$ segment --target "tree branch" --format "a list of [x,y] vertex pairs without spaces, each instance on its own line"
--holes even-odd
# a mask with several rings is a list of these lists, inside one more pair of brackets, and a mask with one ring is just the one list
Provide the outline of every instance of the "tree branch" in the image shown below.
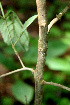
[[35,105],[41,105],[42,104],[43,90],[43,85],[41,83],[42,77],[43,79],[43,74],[46,57],[47,47],[47,16],[45,15],[47,15],[46,0],[36,0],[37,7],[38,17],[39,30],[39,34],[38,47],[38,55],[36,69],[34,74],[35,82]]
[[69,91],[70,91],[70,88],[66,87],[66,86],[56,83],[51,82],[47,82],[43,80],[43,82],[42,80],[43,85],[51,85],[56,86],[60,88],[65,89]]
[[16,48],[14,51],[20,62],[23,68],[25,67],[17,51],[16,52]]
[[0,76],[0,78],[7,76],[20,71],[28,70],[32,72],[34,75],[34,70],[32,68],[24,67],[25,68],[18,69],[4,74]]
[[62,16],[66,13],[69,8],[70,10],[70,2],[69,5],[64,8],[57,16],[56,14],[56,18],[53,19],[48,26],[48,31],[47,34],[49,32],[52,27],[57,21],[61,19]]

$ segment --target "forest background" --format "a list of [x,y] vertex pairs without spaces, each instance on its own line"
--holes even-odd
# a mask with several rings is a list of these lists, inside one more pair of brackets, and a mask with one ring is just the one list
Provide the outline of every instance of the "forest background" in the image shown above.
[[[70,11],[68,10],[66,14],[51,28],[51,30],[48,35],[48,48],[47,55],[46,59],[47,59],[45,64],[44,78],[46,81],[50,81],[62,84],[66,86],[70,87]],[[23,105],[25,104],[25,100],[28,100],[29,104],[32,105],[33,105],[34,101],[34,81],[33,74],[29,71],[22,71],[0,79],[0,105]],[[36,1],[34,0],[1,0],[5,14],[7,10],[11,10],[15,11],[15,12],[23,23],[29,18],[37,13]],[[38,20],[36,19],[27,29],[29,33],[29,40],[30,38],[29,48],[27,52],[20,50],[20,48],[18,48],[19,53],[24,63],[27,67],[30,67],[35,69],[35,66],[37,61],[37,57],[38,39]],[[11,46],[7,46],[3,41],[1,34],[0,35],[0,75],[6,73],[10,71],[15,70],[21,67],[21,66]],[[70,94],[68,91],[61,89],[57,87],[51,86],[47,85],[49,86],[44,86],[43,90],[44,94],[43,99],[43,104],[41,105],[70,105]],[[55,18],[58,13],[63,9],[64,9],[67,4],[67,2],[65,2],[65,0],[58,1],[60,0],[47,0],[47,11],[48,23],[54,18]],[[22,92],[23,94],[21,95],[19,90],[21,90],[21,87],[24,91],[26,88],[26,95],[24,100],[23,99],[24,96],[24,92]],[[30,95],[29,92],[29,91],[31,91]],[[0,14],[1,16],[1,12],[0,10]],[[19,99],[18,97],[19,95]]]

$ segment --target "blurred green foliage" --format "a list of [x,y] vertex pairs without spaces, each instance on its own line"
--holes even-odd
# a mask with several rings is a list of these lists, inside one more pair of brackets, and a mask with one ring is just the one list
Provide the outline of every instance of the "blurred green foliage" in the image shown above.
[[12,88],[12,92],[15,98],[21,102],[25,104],[29,104],[33,97],[34,91],[32,87],[27,84],[26,84],[23,82],[19,80],[17,82],[16,80],[16,84],[15,82]]
[[1,101],[1,105],[13,105],[13,101],[12,98],[8,97],[2,97]]
[[[70,12],[68,11],[62,18],[62,19],[57,22],[51,29],[48,35],[48,48],[45,66],[44,76],[43,76],[46,81],[52,81],[58,83],[63,84],[70,87]],[[33,105],[34,101],[34,96],[33,98],[34,90],[33,91],[34,84],[34,80],[32,75],[31,72],[27,71],[23,71],[23,72],[18,73],[11,76],[11,81],[13,81],[11,88],[12,94],[13,95],[11,98],[10,95],[5,96],[4,94],[2,95],[0,101],[1,101],[1,105],[18,105],[15,103],[16,99],[19,101],[20,101],[19,105],[21,105],[25,104],[26,102],[26,100],[28,100],[27,102],[31,104],[29,105]],[[60,88],[52,86],[44,86],[43,90],[44,94],[43,99],[43,104],[41,105],[70,105],[70,95],[68,91],[60,89]],[[19,68],[20,66],[19,62],[17,60],[11,47],[12,46],[7,46],[1,39],[0,44],[0,63],[4,65],[5,67],[9,69],[8,71],[9,73],[9,70],[13,70]],[[19,51],[19,53],[25,65],[27,66],[35,69],[36,64],[37,60],[38,50],[38,36],[36,37],[31,37],[31,34],[29,35],[30,39],[29,49],[27,52]],[[11,5],[11,8],[18,11],[20,14],[20,10],[22,14],[27,13],[25,14],[25,18],[29,18],[30,17],[26,17],[28,13],[28,9],[30,13],[30,10],[33,11],[29,14],[33,14],[37,11],[31,8],[36,8],[35,1],[36,0],[20,0],[18,3],[18,0],[12,0],[15,6],[15,7]],[[61,1],[55,0],[48,0],[47,7],[48,7],[47,12],[48,20],[48,24],[52,19],[56,17],[56,13],[57,14],[68,4],[64,3],[59,2]],[[6,7],[8,8],[9,10],[10,6],[9,6]],[[25,95],[26,99],[22,97],[24,97]],[[16,98],[14,99],[12,99],[12,97]],[[26,92],[23,91],[26,90]],[[21,104],[22,102],[23,104]]]

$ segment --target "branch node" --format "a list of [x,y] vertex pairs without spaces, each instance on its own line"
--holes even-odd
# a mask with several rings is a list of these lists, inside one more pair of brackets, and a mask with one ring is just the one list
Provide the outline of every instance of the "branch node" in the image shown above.
[[61,11],[57,16],[56,14],[56,19],[57,17],[59,21],[60,20],[62,16],[62,15]]
[[55,18],[49,23],[48,28],[47,35],[48,33],[52,27],[57,21],[61,19],[62,16],[66,13],[69,8],[70,10],[70,2],[69,5],[64,8],[57,16],[56,14],[56,18]]

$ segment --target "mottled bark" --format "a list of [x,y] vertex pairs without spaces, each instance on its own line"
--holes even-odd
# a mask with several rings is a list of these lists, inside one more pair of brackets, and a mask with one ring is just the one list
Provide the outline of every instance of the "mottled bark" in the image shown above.
[[47,47],[47,11],[46,4],[46,0],[36,0],[37,7],[38,17],[39,29],[39,33],[38,48],[38,56],[36,68],[34,76],[35,78],[35,105],[41,105],[42,101],[43,91],[43,87],[42,82],[41,82],[43,78],[43,74],[46,57]]

